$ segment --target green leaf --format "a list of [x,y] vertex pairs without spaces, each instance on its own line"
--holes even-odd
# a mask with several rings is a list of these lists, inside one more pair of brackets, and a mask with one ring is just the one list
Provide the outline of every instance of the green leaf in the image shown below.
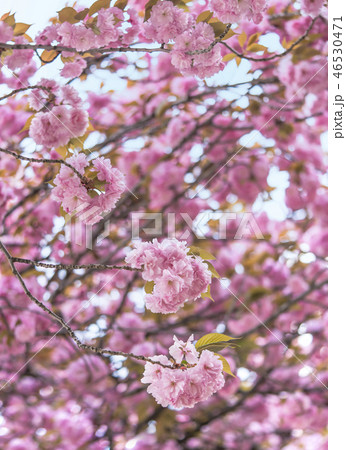
[[243,47],[247,39],[247,36],[245,32],[242,32],[238,37],[238,41],[241,46],[242,47]]
[[172,103],[164,100],[156,107],[155,112],[155,117],[162,117],[167,110],[172,106]]
[[70,217],[68,213],[67,214],[61,205],[59,210],[60,212],[60,216],[61,216],[65,219]]
[[152,7],[160,0],[148,0],[150,1],[146,3],[145,8],[144,22],[148,20],[150,18],[151,14]]
[[127,0],[117,0],[114,6],[122,10],[124,10],[127,5]]
[[200,351],[207,349],[214,352],[222,350],[224,348],[232,346],[231,341],[237,339],[226,335],[218,333],[211,333],[206,335],[199,339],[195,345],[196,349]]
[[99,193],[95,190],[89,190],[88,193],[89,196],[93,199],[99,196]]
[[216,258],[209,252],[201,248],[193,246],[191,246],[190,245],[188,254],[191,255],[195,256],[199,256],[204,260],[215,260]]
[[225,30],[226,26],[225,24],[219,21],[214,21],[216,22],[209,22],[209,25],[213,28],[215,36],[216,37],[220,36]]
[[196,20],[197,23],[201,22],[205,22],[208,23],[208,21],[212,18],[213,14],[212,12],[207,10],[198,15],[197,19]]
[[84,20],[84,19],[87,15],[89,12],[89,8],[86,8],[76,14],[74,17],[75,19],[79,21],[80,20]]
[[110,7],[110,0],[98,0],[92,4],[89,10],[89,15],[91,16],[97,12],[101,9],[104,8],[106,9]]
[[54,50],[45,50],[41,53],[40,57],[42,61],[41,61],[43,64],[52,62],[59,54],[60,53]]
[[257,41],[259,36],[260,36],[260,33],[256,33],[252,35],[251,35],[248,41],[248,46],[249,46]]
[[101,33],[100,29],[99,29],[95,23],[93,23],[87,26],[92,29],[92,30],[96,35],[100,35]]
[[237,56],[233,53],[229,53],[227,54],[221,59],[225,62],[227,62],[235,58]]
[[19,36],[25,34],[28,29],[32,26],[24,23],[16,23],[14,29],[14,34],[15,36]]
[[232,37],[236,34],[231,28],[222,39],[222,40],[226,40]]
[[90,165],[85,171],[84,176],[85,174],[85,177],[92,180],[97,177],[97,171],[93,170],[93,169]]
[[35,116],[35,114],[34,114],[30,116],[27,120],[24,126],[19,132],[20,133],[24,132],[25,131],[29,130],[30,126],[32,121]]
[[4,22],[13,28],[14,28],[15,24],[15,17],[14,19],[15,14],[11,14],[13,15],[9,15],[4,19],[3,20]]
[[73,138],[71,138],[69,142],[69,145],[73,148],[79,148],[83,149],[83,145],[85,140],[87,136],[83,137]]
[[72,57],[67,57],[61,56],[61,60],[65,65],[65,63],[74,62],[74,58]]
[[217,278],[221,278],[220,276],[214,267],[209,261],[205,261],[208,266],[209,271],[212,273],[212,277]]
[[33,276],[37,278],[39,276],[43,273],[33,268],[26,271],[22,274],[20,275],[24,278],[33,277]]
[[147,294],[151,294],[153,291],[155,285],[154,281],[147,281],[144,287],[145,291]]
[[66,7],[64,8],[58,12],[59,21],[62,23],[64,22],[68,22],[72,24],[77,23],[78,21],[75,17],[77,13],[77,12],[74,8],[70,7]]
[[211,295],[210,289],[210,285],[209,283],[207,291],[201,294],[201,297],[204,298],[208,298],[212,300],[214,303],[214,300]]
[[93,181],[94,188],[98,189],[98,190],[103,192],[105,191],[105,187],[107,183],[105,180],[100,181],[96,177]]
[[247,46],[247,50],[253,52],[266,51],[267,49],[268,48],[264,46],[259,44],[253,44],[248,47]]
[[232,372],[229,364],[227,360],[221,355],[217,353],[215,353],[219,358],[222,362],[223,366],[223,371],[229,374],[234,377],[236,376],[232,373]]
[[266,295],[270,294],[270,290],[262,286],[255,286],[257,287],[250,288],[248,292],[248,299],[251,301],[256,301],[262,297]]
[[185,4],[189,2],[189,0],[172,0],[173,4],[178,7],[184,9],[185,12],[188,12],[189,10],[187,6],[185,6],[187,5]]
[[306,46],[299,46],[291,53],[293,53],[292,60],[293,64],[296,64],[301,61],[310,59],[312,57],[320,54],[320,51],[314,48]]
[[66,146],[61,146],[57,148],[55,148],[55,151],[60,155],[62,159],[65,159],[67,157],[68,151],[68,147]]

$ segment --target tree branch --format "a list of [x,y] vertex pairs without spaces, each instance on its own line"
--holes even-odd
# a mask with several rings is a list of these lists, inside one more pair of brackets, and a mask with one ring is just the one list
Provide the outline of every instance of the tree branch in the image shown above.
[[115,351],[94,346],[89,344],[85,344],[80,340],[67,322],[59,315],[55,313],[33,295],[26,285],[22,277],[14,265],[14,259],[8,251],[4,244],[0,240],[0,249],[4,254],[10,265],[13,273],[20,283],[25,293],[31,301],[32,301],[40,308],[61,325],[62,328],[65,329],[68,334],[74,341],[80,349],[88,350],[101,355],[110,356],[119,356],[130,357],[134,359],[159,365],[166,368],[175,369],[174,367],[162,364],[158,361],[155,361],[150,358],[140,355],[136,355],[132,353],[127,353],[119,351]]
[[15,158],[19,160],[27,161],[33,163],[41,163],[58,164],[62,164],[66,166],[72,170],[80,179],[84,184],[88,181],[87,178],[77,171],[73,166],[62,159],[57,159],[37,158],[33,158],[24,156],[6,149],[0,148],[0,152],[2,152],[14,157]]
[[116,269],[120,270],[139,271],[141,269],[136,269],[128,266],[99,264],[89,264],[81,265],[77,264],[45,263],[28,259],[21,258],[17,257],[12,257],[12,261],[25,264],[29,264],[33,266],[47,268],[52,268],[58,270],[68,270],[89,269],[112,270]]
[[221,44],[225,46],[227,48],[237,56],[243,59],[247,59],[248,60],[257,62],[274,60],[274,59],[283,57],[289,53],[297,46],[307,37],[316,21],[321,16],[318,16],[314,18],[304,34],[297,40],[287,49],[282,53],[273,55],[269,57],[257,58],[247,56],[244,54],[239,52],[230,46],[225,42],[221,42]]
[[7,49],[36,50],[40,49],[45,50],[53,50],[59,52],[68,52],[82,54],[94,54],[113,53],[118,52],[122,53],[127,52],[140,52],[144,53],[165,52],[170,52],[170,49],[158,48],[151,48],[129,47],[116,47],[92,48],[88,50],[83,51],[79,51],[74,48],[65,46],[58,45],[30,44],[4,43],[0,43],[0,49]]
[[50,91],[50,89],[44,86],[40,85],[35,85],[33,86],[28,86],[21,88],[16,89],[5,95],[1,97],[0,96],[0,101],[1,101],[14,95],[20,92],[22,92],[28,90],[39,89],[43,90]]

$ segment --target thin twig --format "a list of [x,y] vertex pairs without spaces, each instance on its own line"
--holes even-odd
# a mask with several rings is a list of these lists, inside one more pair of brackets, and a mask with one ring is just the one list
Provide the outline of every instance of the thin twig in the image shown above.
[[62,164],[66,166],[72,170],[81,180],[84,184],[88,181],[86,177],[85,177],[74,168],[73,166],[62,159],[57,159],[37,158],[33,158],[24,156],[6,149],[0,148],[0,152],[2,152],[14,157],[17,159],[30,162],[33,163],[41,163],[58,164]]
[[33,86],[28,86],[16,89],[5,95],[1,97],[0,96],[0,101],[1,101],[14,95],[20,92],[22,92],[28,90],[39,89],[49,91],[51,90],[47,87],[40,85],[35,85]]
[[207,48],[200,50],[190,51],[186,52],[186,54],[191,55],[202,54],[210,52],[216,44],[222,41],[222,40],[226,35],[230,29],[232,25],[233,24],[228,24],[225,28],[225,29],[220,36],[211,43]]
[[282,53],[273,55],[269,57],[257,58],[251,57],[239,52],[230,46],[225,42],[221,42],[221,45],[222,44],[237,56],[243,59],[246,59],[252,61],[258,62],[269,61],[274,59],[283,57],[289,53],[297,46],[307,37],[316,21],[321,16],[316,16],[312,21],[310,25],[307,29],[305,33],[297,40],[287,49]]

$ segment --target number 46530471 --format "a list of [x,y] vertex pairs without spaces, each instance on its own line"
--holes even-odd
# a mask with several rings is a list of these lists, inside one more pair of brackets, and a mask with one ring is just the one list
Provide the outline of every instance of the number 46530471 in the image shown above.
[[[335,38],[333,41],[333,71],[334,69],[333,75],[337,78],[339,79],[342,75],[342,52],[342,31],[338,31],[338,30],[342,30],[342,26],[337,24],[338,23],[333,23],[333,37]],[[342,17],[337,17],[339,18],[333,18],[333,22],[342,22]]]

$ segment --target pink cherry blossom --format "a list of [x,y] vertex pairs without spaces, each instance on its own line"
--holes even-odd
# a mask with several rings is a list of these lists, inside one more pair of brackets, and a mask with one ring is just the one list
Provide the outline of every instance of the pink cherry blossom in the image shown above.
[[[107,180],[104,188],[105,190],[96,196],[90,196],[89,192],[93,187],[83,185],[81,179],[68,167],[62,166],[54,181],[55,186],[52,191],[52,196],[54,200],[61,203],[65,212],[70,213],[78,208],[81,213],[81,220],[85,220],[88,223],[96,223],[102,219],[101,213],[111,210],[117,202],[125,189],[124,176],[118,169],[112,167],[109,160],[103,158],[99,158],[92,162],[92,170],[97,172],[97,180],[104,181],[105,170],[107,173]],[[65,161],[70,164],[78,171],[80,175],[84,174],[86,168],[89,164],[86,158],[85,154],[76,154]],[[82,214],[88,211],[85,218]]]
[[174,39],[186,30],[192,22],[192,18],[177,7],[176,8],[171,1],[166,0],[157,2],[152,8],[151,15],[149,20],[145,25],[145,29],[146,37],[152,40],[162,43],[167,43],[171,40]]
[[231,23],[240,21],[241,19],[252,20],[257,24],[261,22],[263,15],[261,14],[265,11],[267,4],[267,0],[240,0],[242,1],[234,0],[210,0],[209,4],[212,11],[214,11],[219,20],[225,23]]
[[64,145],[66,145],[72,136],[67,124],[68,124],[70,119],[69,110],[63,106],[56,106],[49,112],[41,112],[35,115],[31,123],[29,133],[30,137],[38,144],[44,145],[48,147],[58,147]]
[[165,407],[170,405],[176,408],[192,408],[197,403],[208,399],[211,395],[219,390],[224,386],[225,380],[222,373],[223,367],[222,363],[217,355],[207,350],[203,350],[200,356],[192,343],[193,336],[192,335],[186,343],[175,338],[174,336],[175,344],[169,348],[170,353],[174,358],[176,363],[180,364],[183,358],[191,365],[172,369],[172,364],[163,354],[152,358],[155,361],[160,361],[162,364],[170,366],[166,368],[150,362],[146,362],[142,383],[149,384],[147,390],[155,399],[159,404]]
[[192,334],[186,343],[176,338],[176,336],[173,336],[174,343],[169,349],[170,354],[175,360],[179,364],[183,361],[181,360],[185,360],[190,364],[196,364],[198,359],[198,355],[197,351],[195,347],[192,343],[193,339],[193,335]]
[[35,42],[38,44],[50,44],[54,41],[58,41],[58,33],[59,25],[57,24],[53,24],[48,26],[36,36]]
[[[68,85],[60,87],[57,83],[44,79],[40,81],[46,89],[34,89],[29,96],[29,103],[32,108],[43,111],[34,116],[30,125],[29,134],[34,140],[38,144],[44,145],[48,147],[58,147],[67,144],[71,138],[77,138],[85,133],[87,129],[89,121],[87,112],[81,108],[82,102],[77,92],[73,87]],[[44,103],[50,100],[51,99],[57,104],[48,111]]]
[[304,14],[309,15],[312,17],[314,17],[320,14],[322,8],[324,3],[324,0],[301,0],[301,9]]
[[135,242],[135,249],[130,252],[126,257],[126,261],[132,268],[139,268],[143,267],[143,278],[147,281],[153,281],[155,284],[152,294],[146,294],[145,299],[147,308],[156,313],[160,312],[166,314],[178,311],[186,301],[198,299],[207,289],[211,281],[211,274],[207,266],[199,256],[188,255],[188,249],[185,242],[180,242],[175,239],[164,239],[161,244],[156,240],[150,243]]
[[66,78],[74,78],[80,76],[82,72],[85,68],[87,65],[84,59],[79,59],[79,60],[72,62],[65,63],[64,67],[61,71],[61,75]]
[[60,25],[57,32],[60,39],[62,45],[69,47],[74,48],[78,51],[85,51],[93,47],[95,43],[95,36],[96,36],[92,30],[84,25],[72,24],[68,22],[64,22],[64,23]]
[[0,42],[4,42],[4,43],[12,39],[13,37],[13,29],[7,24],[5,22],[1,21],[0,24]]
[[[172,55],[172,64],[186,76],[195,75],[201,78],[205,78],[214,74],[223,69],[224,65],[222,58],[221,51],[219,46],[213,46],[210,51],[204,52],[202,51],[208,49],[214,40],[214,33],[211,26],[203,22],[199,22],[192,28],[180,34],[176,39]],[[191,55],[187,52],[196,52],[195,54]]]
[[98,44],[101,46],[107,45],[111,43],[115,45],[119,38],[121,33],[119,29],[124,18],[124,13],[118,8],[115,7],[107,9],[102,8],[98,13],[97,20],[97,26],[100,31],[100,33],[97,38]]

